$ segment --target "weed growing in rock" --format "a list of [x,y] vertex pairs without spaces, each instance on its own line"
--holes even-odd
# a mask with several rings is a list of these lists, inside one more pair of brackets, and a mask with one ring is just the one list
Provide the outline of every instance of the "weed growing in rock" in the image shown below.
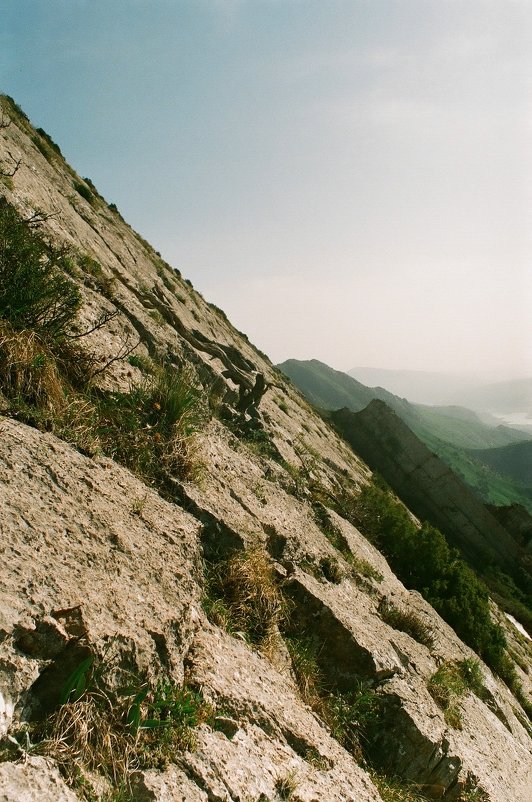
[[322,532],[329,541],[333,547],[339,551],[344,559],[351,567],[355,577],[362,576],[368,578],[372,578],[379,582],[383,581],[383,575],[373,567],[370,563],[355,555],[351,550],[347,541],[338,526],[333,523],[326,507],[320,502],[314,500],[313,507],[314,520]]
[[263,651],[267,651],[272,639],[276,634],[285,613],[285,603],[278,589],[270,559],[259,547],[242,552],[237,552],[227,559],[206,565],[206,585],[203,605],[211,620],[231,633],[242,633],[249,642],[256,645]]
[[287,775],[276,780],[275,788],[279,796],[282,800],[291,800],[297,788],[297,781],[293,771]]
[[194,729],[203,722],[214,724],[214,709],[205,703],[200,693],[187,687],[179,687],[169,681],[162,681],[155,685],[150,685],[131,675],[126,676],[127,684],[111,689],[105,679],[109,667],[88,658],[75,671],[64,688],[63,702],[55,712],[39,725],[37,730],[42,739],[36,748],[37,752],[53,758],[68,781],[89,800],[93,791],[86,772],[95,772],[105,778],[112,786],[111,799],[129,799],[131,774],[136,770],[150,768],[163,768],[174,759],[176,752],[194,749]]
[[434,643],[431,629],[414,613],[410,611],[400,609],[388,602],[382,602],[379,606],[379,612],[380,616],[384,622],[396,629],[405,632],[418,642],[430,648],[433,648]]
[[345,692],[340,691],[329,683],[320,665],[319,656],[319,644],[311,636],[292,635],[284,638],[289,651],[296,680],[301,697],[307,703],[329,728],[332,736],[358,760],[363,762],[366,747],[381,723],[383,710],[383,698],[362,681],[355,682],[352,690]]
[[445,720],[449,725],[457,729],[462,729],[461,714],[458,705],[459,700],[469,689],[482,699],[486,699],[486,691],[483,683],[481,670],[478,662],[472,659],[466,659],[459,662],[448,661],[441,665],[428,681],[428,690],[438,705],[443,710]]

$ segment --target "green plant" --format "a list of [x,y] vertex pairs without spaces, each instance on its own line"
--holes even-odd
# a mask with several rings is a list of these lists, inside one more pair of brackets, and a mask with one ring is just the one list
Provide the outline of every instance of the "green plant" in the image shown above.
[[106,298],[112,298],[115,284],[115,280],[114,276],[107,276],[99,262],[86,254],[79,254],[77,258],[77,262],[83,276],[84,283],[89,286],[92,286],[101,292]]
[[15,331],[32,330],[44,341],[58,341],[66,337],[80,307],[81,299],[78,289],[64,274],[65,263],[68,258],[68,252],[45,241],[28,223],[23,221],[13,207],[0,197],[0,318],[9,323]]
[[169,476],[189,478],[195,475],[199,469],[195,436],[203,428],[208,417],[202,393],[192,371],[186,369],[179,371],[169,366],[158,366],[153,376],[146,376],[127,393],[100,393],[93,396],[98,412],[97,431],[102,451],[124,465],[146,481],[163,488]]
[[370,776],[378,790],[383,802],[429,802],[428,796],[423,795],[420,785],[408,781],[403,778],[394,777],[390,777],[371,769]]
[[461,729],[461,715],[457,702],[469,689],[482,699],[486,699],[486,692],[483,682],[479,661],[469,658],[462,661],[448,661],[442,664],[429,680],[428,685],[428,690],[438,705],[444,712],[444,717],[447,723],[457,729]]
[[492,621],[487,590],[477,576],[464,562],[455,549],[450,548],[440,531],[426,523],[419,529],[403,506],[391,494],[382,482],[377,481],[363,488],[357,498],[346,492],[338,502],[339,509],[371,540],[382,550],[398,577],[409,587],[418,590],[462,639],[482,657],[511,687],[512,673],[505,652],[506,641],[501,627]]
[[82,793],[85,799],[92,800],[94,792],[87,773],[95,772],[103,776],[111,785],[108,800],[129,799],[131,773],[139,769],[162,768],[175,757],[176,752],[194,749],[194,729],[203,722],[214,724],[214,709],[206,703],[199,691],[186,687],[179,687],[167,679],[152,685],[127,672],[117,672],[126,680],[125,684],[111,685],[107,679],[117,670],[92,656],[82,661],[66,682],[61,697],[59,708],[35,727],[40,740],[34,750],[53,758],[70,784]]
[[74,189],[78,192],[78,194],[91,204],[94,200],[94,197],[91,191],[85,182],[74,180],[73,185]]
[[143,373],[153,375],[156,371],[156,367],[151,359],[142,355],[134,354],[128,356],[127,360],[130,365],[139,369]]
[[392,604],[385,601],[379,605],[379,614],[383,621],[396,629],[406,633],[420,643],[431,649],[434,644],[432,632],[428,626],[413,612],[399,609]]
[[348,691],[342,691],[328,682],[320,664],[320,648],[316,639],[306,635],[297,634],[284,637],[291,658],[292,666],[301,697],[328,726],[333,737],[359,760],[363,759],[366,747],[381,727],[384,699],[363,681],[354,682],[353,687]]

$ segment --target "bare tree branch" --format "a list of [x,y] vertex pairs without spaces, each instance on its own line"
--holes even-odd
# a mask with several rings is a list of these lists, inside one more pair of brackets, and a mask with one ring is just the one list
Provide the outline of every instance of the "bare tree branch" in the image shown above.
[[23,222],[30,227],[36,227],[47,221],[47,220],[57,218],[61,212],[57,211],[48,213],[40,209],[36,209],[33,214],[29,217],[24,219]]
[[[3,170],[0,170],[0,177],[13,177],[16,173],[20,167],[22,163],[22,159],[20,157],[17,161],[8,150],[8,154],[14,163],[14,166],[11,172],[7,172]],[[6,125],[2,127],[7,127]]]
[[101,314],[96,323],[93,327],[87,330],[77,334],[72,334],[68,335],[69,339],[78,339],[87,336],[92,333],[100,329],[113,319],[119,314],[119,310],[115,309],[112,311],[105,311]]
[[89,377],[89,381],[93,381],[94,377],[106,371],[113,363],[124,359],[134,351],[142,341],[140,337],[133,345],[129,345],[129,337],[128,337],[117,354],[106,362],[102,367],[92,371]]

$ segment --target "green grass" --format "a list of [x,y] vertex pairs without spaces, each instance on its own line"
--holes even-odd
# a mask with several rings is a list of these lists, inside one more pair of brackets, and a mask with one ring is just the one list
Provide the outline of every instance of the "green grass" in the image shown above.
[[432,631],[416,614],[411,611],[399,609],[390,603],[384,602],[379,607],[379,613],[383,621],[394,628],[404,632],[409,635],[418,642],[430,648],[434,646]]
[[458,702],[470,690],[482,699],[486,699],[486,694],[480,664],[475,659],[465,659],[461,662],[449,661],[442,664],[428,681],[428,690],[438,705],[443,710],[445,721],[455,729],[462,729],[462,720]]

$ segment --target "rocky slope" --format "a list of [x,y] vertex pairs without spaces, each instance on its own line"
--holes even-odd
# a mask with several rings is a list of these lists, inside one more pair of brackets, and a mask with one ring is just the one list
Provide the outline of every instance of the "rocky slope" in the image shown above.
[[[132,384],[142,383],[148,357],[194,371],[213,412],[195,439],[196,470],[190,477],[169,476],[161,493],[95,447],[78,449],[74,439],[14,419],[11,402],[3,398],[0,422],[0,518],[2,562],[0,585],[0,801],[89,799],[227,802],[263,802],[286,799],[303,802],[367,802],[424,798],[526,802],[532,782],[531,742],[523,709],[505,685],[481,663],[482,692],[455,694],[453,719],[429,691],[430,681],[442,666],[472,665],[473,654],[421,596],[400,584],[381,555],[332,501],[347,491],[353,495],[370,480],[371,470],[315,413],[260,352],[153,251],[94,190],[66,165],[58,152],[5,97],[0,135],[1,192],[24,218],[41,219],[40,231],[77,254],[72,274],[83,300],[78,324],[84,332],[96,327],[82,342],[103,370],[93,377],[100,390],[127,393]],[[268,637],[258,642],[240,628],[226,627],[221,600],[209,600],[209,567],[227,566],[235,554],[245,566],[263,564],[264,592],[282,600],[283,614],[272,614]],[[354,698],[344,737],[305,688],[295,643],[304,658],[307,643],[315,648],[307,667],[324,679],[329,703]],[[430,635],[423,644],[383,620],[383,604],[407,611]],[[146,715],[163,715],[161,697],[186,726],[186,737],[168,743]],[[508,628],[522,686],[527,690],[530,652],[523,638]],[[102,748],[112,766],[82,758],[84,744],[92,748],[106,721],[112,721]],[[360,740],[362,699],[366,700],[367,741]],[[122,719],[111,708],[124,702]],[[55,721],[55,741],[45,724]],[[400,777],[400,785],[391,791],[391,777]],[[108,324],[96,326],[106,311]]]
[[346,409],[331,413],[331,418],[358,453],[362,455],[373,469],[378,470],[420,518],[430,520],[437,526],[477,564],[487,559],[491,551],[498,564],[510,570],[515,567],[518,556],[518,543],[462,481],[448,467],[438,456],[430,451],[425,445],[384,402],[375,399],[360,413],[352,413]]

